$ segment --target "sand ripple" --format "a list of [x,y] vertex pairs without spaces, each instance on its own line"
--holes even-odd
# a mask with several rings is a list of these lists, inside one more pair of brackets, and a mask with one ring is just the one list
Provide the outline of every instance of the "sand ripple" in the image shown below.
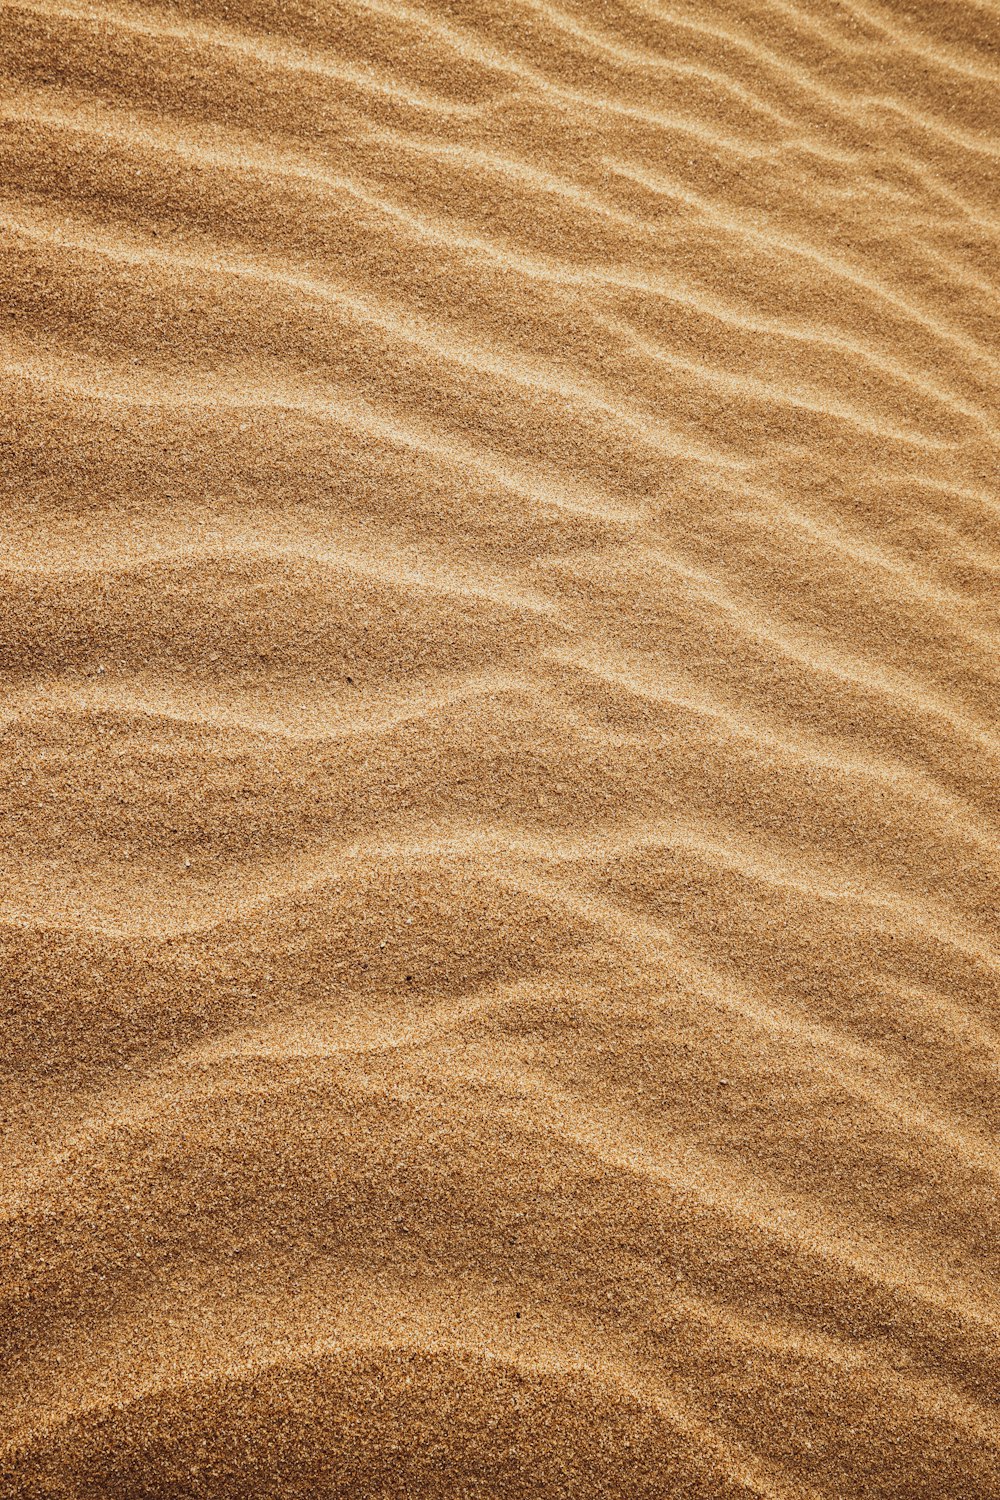
[[119,3],[3,0],[0,50],[3,474],[0,520],[0,950],[5,1134],[0,1183],[0,1491],[12,1500],[459,1496],[967,1500],[1000,1496],[1000,1088],[1000,783],[998,17],[995,5],[614,0]]

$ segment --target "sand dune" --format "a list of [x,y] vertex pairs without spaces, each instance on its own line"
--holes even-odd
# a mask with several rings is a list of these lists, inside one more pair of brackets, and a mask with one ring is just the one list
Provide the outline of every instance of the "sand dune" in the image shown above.
[[12,1498],[463,1496],[963,1500],[1000,1496],[1000,925],[1000,354],[1000,13],[993,2],[484,1],[1,0],[2,494],[0,513],[0,927],[5,1105],[0,1195],[0,1492]]

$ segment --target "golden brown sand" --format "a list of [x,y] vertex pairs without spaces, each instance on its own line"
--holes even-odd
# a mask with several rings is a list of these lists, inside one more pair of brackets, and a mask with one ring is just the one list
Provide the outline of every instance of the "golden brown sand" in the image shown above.
[[0,1496],[143,1500],[458,1496],[969,1500],[1000,1495],[998,1228],[1000,448],[1000,10],[992,0],[161,0],[5,0],[0,18],[3,480],[0,543],[0,926],[4,1087]]

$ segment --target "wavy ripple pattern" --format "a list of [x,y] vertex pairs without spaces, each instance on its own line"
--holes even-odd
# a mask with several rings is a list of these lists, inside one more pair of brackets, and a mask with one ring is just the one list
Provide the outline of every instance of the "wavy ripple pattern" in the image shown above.
[[292,1500],[423,1497],[978,1500],[1000,1497],[1000,839],[999,16],[994,3],[620,0],[316,0],[0,0],[0,401],[0,1069],[0,1491],[11,1500]]

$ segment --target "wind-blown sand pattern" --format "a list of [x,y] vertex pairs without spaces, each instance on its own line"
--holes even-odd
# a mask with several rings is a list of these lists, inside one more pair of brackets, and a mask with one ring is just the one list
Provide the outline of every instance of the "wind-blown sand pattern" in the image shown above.
[[422,1496],[971,1500],[1000,1495],[998,1016],[1000,853],[1000,397],[1000,11],[989,1],[751,0],[298,0],[6,0],[0,8],[3,459],[0,565],[0,925],[4,1083],[0,1493],[11,1500]]

